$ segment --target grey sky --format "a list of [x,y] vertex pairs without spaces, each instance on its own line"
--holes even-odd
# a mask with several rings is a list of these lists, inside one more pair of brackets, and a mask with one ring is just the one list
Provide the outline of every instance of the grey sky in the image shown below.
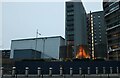
[[2,46],[2,3],[0,1],[0,18],[1,16],[0,21],[0,49]]
[[[5,49],[9,49],[10,47],[10,43],[12,39],[16,39],[27,38],[35,37],[37,28],[42,35],[38,37],[51,36],[57,36],[59,35],[64,37],[65,28],[64,21],[65,23],[64,3],[62,2],[6,2],[4,3],[3,4],[2,11],[3,15],[2,19],[3,27],[3,48]],[[102,10],[102,3],[98,2],[90,3],[92,2],[86,2],[84,3],[86,11],[89,12],[91,9],[91,11],[95,11]]]

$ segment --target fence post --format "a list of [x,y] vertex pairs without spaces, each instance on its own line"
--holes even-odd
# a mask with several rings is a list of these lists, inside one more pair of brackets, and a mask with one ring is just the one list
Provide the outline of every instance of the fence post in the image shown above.
[[112,68],[111,66],[110,68],[110,74],[112,74],[113,73]]
[[38,77],[42,76],[41,75],[41,69],[42,68],[38,67]]
[[96,74],[98,74],[98,67],[96,67]]
[[25,70],[25,76],[28,77],[29,71],[29,67],[26,67]]
[[119,67],[117,67],[117,74],[119,74]]
[[15,77],[15,75],[16,67],[12,67],[12,76]]
[[50,66],[49,71],[49,76],[52,76],[52,68]]
[[1,67],[1,77],[3,77],[3,75],[4,67]]
[[80,76],[82,73],[82,68],[80,66],[79,71]]
[[63,69],[64,68],[60,67],[60,76],[64,75],[63,74]]
[[88,67],[88,74],[90,74],[90,67]]
[[70,76],[74,75],[73,74],[73,68],[70,68]]
[[106,73],[105,68],[104,66],[103,68],[103,74],[105,74]]

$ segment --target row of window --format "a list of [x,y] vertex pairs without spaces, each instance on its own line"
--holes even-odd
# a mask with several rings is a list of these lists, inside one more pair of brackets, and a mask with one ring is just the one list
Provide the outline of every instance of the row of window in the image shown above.
[[66,11],[69,12],[73,12],[74,10],[73,6],[72,8],[67,8]]
[[71,21],[70,22],[75,20],[72,18],[71,19],[67,19],[67,22]]
[[113,44],[120,43],[120,38],[113,40],[108,40],[108,44]]
[[74,28],[66,28],[66,31],[74,31]]
[[116,11],[110,15],[106,16],[105,15],[105,20],[110,20],[114,18],[114,17],[118,17],[120,15],[119,11]]
[[67,34],[67,40],[72,41],[74,40],[74,36],[70,35],[72,36],[68,36]]
[[119,5],[118,5],[114,7],[109,10],[109,12],[112,12],[119,9]]
[[69,4],[66,5],[66,8],[73,8],[74,6],[74,5],[69,3]]
[[70,46],[70,44],[74,45],[74,40],[67,40],[67,44],[69,44]]
[[75,12],[67,12],[67,15],[70,16],[72,15],[73,17],[74,13]]
[[112,16],[112,17],[107,19],[106,22],[107,23],[109,23],[115,21],[115,20],[120,18],[120,16],[118,15],[114,16],[116,15]]
[[107,25],[107,28],[110,28],[120,24],[120,20],[116,20],[116,22],[112,22],[111,24]]
[[116,32],[120,30],[120,23],[118,26],[106,32],[108,33],[112,33]]
[[110,39],[116,39],[120,38],[120,33],[114,33],[116,34],[111,34],[107,36],[109,40]]
[[118,44],[113,44],[115,45],[110,45],[111,49],[115,49],[120,47],[120,45]]
[[119,6],[116,7],[111,10],[109,10],[105,11],[105,16],[107,16],[116,11],[119,10]]
[[112,36],[110,35],[118,34],[119,33],[120,35],[120,30],[119,32],[120,26],[119,29],[115,30],[112,31],[107,33],[107,36],[110,37]]

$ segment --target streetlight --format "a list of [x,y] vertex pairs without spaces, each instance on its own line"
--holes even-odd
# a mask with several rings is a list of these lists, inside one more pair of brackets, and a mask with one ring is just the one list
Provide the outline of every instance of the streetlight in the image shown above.
[[35,54],[34,59],[36,59],[36,55],[37,47],[37,41],[38,35],[42,35],[38,32],[38,30],[37,28],[36,34],[35,45]]

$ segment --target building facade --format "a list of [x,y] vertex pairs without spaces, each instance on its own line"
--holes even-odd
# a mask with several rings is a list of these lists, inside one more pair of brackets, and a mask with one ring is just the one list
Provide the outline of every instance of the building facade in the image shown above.
[[66,45],[68,46],[72,46],[73,50],[73,58],[76,58],[77,54],[79,54],[78,49],[79,51],[78,47],[79,48],[78,46],[85,46],[89,45],[87,43],[87,27],[86,16],[86,12],[82,3],[81,0],[77,1],[79,2],[70,1],[66,2],[66,18],[65,22],[66,26],[65,27],[65,31]]
[[120,60],[120,1],[118,0],[114,0],[112,3],[111,0],[108,0],[103,2],[103,7],[105,14],[104,15],[107,28],[106,30],[107,34],[107,41],[108,47],[107,45],[108,53],[108,59],[116,60]]
[[71,59],[73,56],[73,51],[72,46],[68,45],[69,46],[63,45],[65,46],[60,46],[60,54],[59,54],[60,56],[60,60],[71,60]]
[[31,49],[17,49],[15,51],[14,49],[14,54],[13,58],[14,56],[13,60],[16,61],[26,60],[26,59],[30,60],[34,58],[35,59],[41,59],[41,52]]
[[23,53],[24,56],[25,51],[22,50],[33,50],[28,52],[34,53],[33,52],[34,49],[35,53],[38,51],[39,52],[41,52],[41,58],[50,58],[59,59],[59,47],[65,45],[65,41],[64,38],[63,38],[60,36],[54,36],[56,37],[51,37],[37,38],[22,39],[14,40],[12,40],[11,45],[11,52],[10,57],[13,58],[14,58],[14,54],[18,54],[14,52],[17,51],[15,52],[20,51],[18,52],[22,51]]
[[10,50],[0,50],[0,66],[4,67],[4,69],[3,73],[6,74],[11,74],[11,72],[10,72],[12,67],[14,63],[14,61],[10,59]]
[[91,12],[87,15],[88,21],[88,38],[89,48],[91,53],[91,57],[94,59],[95,58],[106,58],[107,51],[107,47],[106,34],[106,27],[104,19],[104,12],[102,11],[99,11],[95,12]]

